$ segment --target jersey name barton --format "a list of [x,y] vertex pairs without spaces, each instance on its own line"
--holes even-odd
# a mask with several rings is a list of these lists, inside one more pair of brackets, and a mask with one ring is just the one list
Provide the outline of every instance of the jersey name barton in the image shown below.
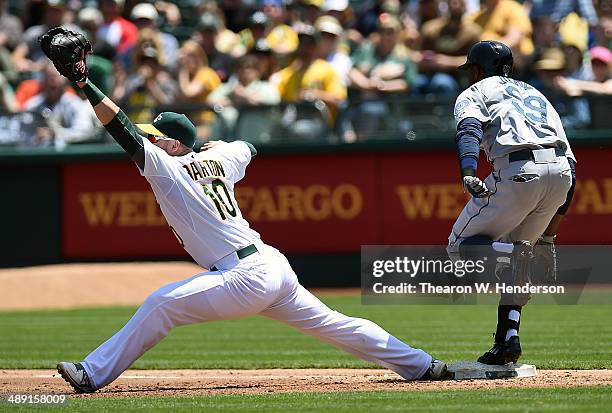
[[197,181],[209,177],[226,177],[225,171],[221,162],[214,160],[198,160],[181,166],[186,170],[186,171],[192,180]]

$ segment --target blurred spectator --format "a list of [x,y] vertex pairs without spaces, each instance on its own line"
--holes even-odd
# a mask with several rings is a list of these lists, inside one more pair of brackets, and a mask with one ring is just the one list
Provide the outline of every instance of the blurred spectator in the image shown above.
[[458,66],[464,63],[470,46],[479,40],[480,32],[480,26],[468,20],[463,18],[466,11],[465,0],[447,0],[448,14],[429,21],[422,26],[421,48],[422,52],[419,64],[418,91],[423,94],[456,95],[458,91],[458,84],[453,74]]
[[100,10],[96,8],[91,7],[87,7],[80,10],[77,16],[77,23],[91,43],[94,45],[96,44],[96,40],[97,32],[104,22],[104,18]]
[[350,11],[350,5],[348,0],[325,0],[323,6],[323,12],[327,15],[329,15],[335,18],[342,23],[346,21],[347,15]]
[[13,113],[17,111],[17,104],[14,91],[10,84],[4,75],[0,74],[0,114]]
[[378,17],[381,13],[380,8],[381,2],[371,0],[367,0],[352,4],[355,12],[355,29],[360,32],[363,37],[366,38],[371,34],[376,32],[378,24]]
[[318,18],[315,24],[315,28],[320,34],[318,45],[318,56],[331,64],[338,74],[344,85],[347,85],[349,81],[348,76],[352,66],[352,62],[350,58],[344,51],[340,49],[339,44],[343,35],[343,30],[341,25],[334,17],[328,16],[323,16]]
[[[209,94],[221,84],[221,81],[214,70],[209,67],[205,53],[201,46],[194,41],[189,40],[184,43],[179,52],[179,69],[178,73],[179,87],[184,102],[206,104]],[[210,123],[213,119],[209,110],[203,110],[196,113],[191,112],[191,118],[196,125]]]
[[161,65],[165,66],[166,68],[167,62],[159,30],[144,28],[138,31],[138,36],[136,44],[118,56],[117,63],[128,71],[130,71],[137,60],[135,57],[147,47],[153,47],[158,53],[158,59]]
[[593,75],[589,61],[585,61],[584,56],[588,46],[588,25],[586,21],[578,17],[575,13],[570,13],[559,26],[559,32],[565,56],[565,73],[567,77],[582,80],[593,80]]
[[257,57],[253,55],[249,54],[240,58],[237,62],[237,70],[236,75],[231,77],[228,82],[222,85],[210,94],[208,100],[211,105],[221,105],[223,109],[221,113],[227,125],[231,128],[235,125],[238,114],[236,106],[245,105],[272,105],[280,103],[280,97],[276,88],[268,82],[261,80],[260,71]]
[[577,13],[579,16],[587,20],[590,26],[594,27],[597,25],[598,19],[592,0],[532,0],[527,3],[530,7],[530,18],[533,20],[542,16],[549,16],[554,23],[558,23],[569,14],[573,12]]
[[269,80],[270,76],[276,71],[276,64],[275,57],[265,39],[260,39],[255,45],[249,54],[253,54],[258,60],[259,70],[260,76],[262,80]]
[[[417,71],[416,66],[409,56],[404,46],[399,41],[400,21],[395,17],[384,13],[379,17],[378,34],[378,41],[374,44],[365,44],[353,55],[354,67],[350,72],[351,87],[361,95],[366,100],[351,108],[342,124],[342,137],[347,142],[352,142],[360,136],[374,134],[382,127],[391,111],[390,102],[385,98],[393,96],[404,96],[412,92],[417,80]],[[400,122],[400,129],[409,124],[408,120]],[[354,131],[352,123],[357,119],[357,125]]]
[[42,146],[50,146],[61,147],[68,143],[91,140],[96,131],[91,112],[91,108],[73,93],[66,93],[67,80],[59,74],[52,64],[48,63],[43,68],[42,92],[28,100],[24,110],[41,113],[48,121],[48,126],[37,127],[35,139],[31,144]]
[[568,97],[557,84],[557,79],[562,76],[565,68],[565,57],[563,52],[557,48],[552,48],[544,51],[541,58],[534,66],[536,77],[528,82],[542,92],[551,102],[559,114],[564,127],[568,129],[581,129],[589,126],[591,121],[589,105],[587,99]]
[[66,8],[64,0],[46,0],[45,16],[45,20],[44,24],[33,26],[26,30],[20,43],[15,49],[13,53],[13,60],[17,71],[22,72],[38,72],[45,63],[41,63],[43,58],[46,58],[40,47],[38,41],[39,37],[51,28],[62,25],[70,30],[81,31],[79,27],[64,21],[66,13]]
[[347,43],[347,51],[349,55],[362,43],[364,35],[354,28],[354,14],[348,0],[325,0],[323,7],[324,14],[335,18],[339,22],[343,29],[345,39]]
[[531,79],[535,76],[534,69],[534,65],[541,57],[544,50],[557,46],[556,36],[557,37],[556,25],[548,15],[542,15],[534,19],[533,24],[533,33],[534,51],[523,59],[523,63],[522,67],[515,68],[515,76],[520,79],[525,80]]
[[599,23],[595,30],[595,34],[597,39],[597,43],[606,47],[612,51],[612,10],[607,14],[600,15]]
[[320,17],[322,13],[322,9],[324,1],[322,0],[301,0],[301,5],[303,6],[303,10],[300,17],[303,22],[314,26],[315,21]]
[[95,43],[92,54],[88,55],[87,64],[89,71],[88,76],[97,87],[105,94],[109,94],[114,85],[113,68],[113,61],[116,55],[116,49],[109,44],[103,41],[99,41]]
[[402,92],[407,95],[416,83],[417,71],[415,63],[409,58],[406,50],[398,41],[400,23],[396,18],[387,14],[382,14],[379,19],[379,28],[380,38],[377,44],[364,44],[353,56],[354,66],[349,75],[351,82],[351,87],[370,97],[385,94]]
[[270,18],[272,28],[266,38],[268,44],[274,53],[281,55],[287,55],[294,52],[297,48],[298,44],[298,37],[295,31],[287,25],[287,15],[283,0],[262,0],[263,12]]
[[556,83],[568,96],[579,96],[585,94],[608,95],[612,95],[612,79],[610,67],[612,60],[612,52],[608,49],[602,46],[598,46],[590,50],[591,64],[594,77],[594,81],[586,81],[562,77],[556,78]]
[[97,32],[104,21],[102,14],[98,9],[89,7],[80,10],[77,16],[77,22],[80,28],[85,32],[87,37],[93,45],[93,50],[92,54],[88,56],[88,66],[89,72],[88,76],[92,81],[103,93],[108,94],[112,88],[113,84],[113,61],[116,56],[116,48],[112,46],[105,41],[96,39]]
[[520,67],[520,60],[522,56],[527,56],[533,53],[534,47],[531,39],[532,29],[531,21],[522,5],[513,0],[485,0],[480,10],[470,17],[472,20],[482,28],[480,40],[497,40],[507,45],[512,49],[515,56],[515,61]]
[[175,102],[178,94],[178,86],[176,82],[164,68],[160,60],[160,53],[158,49],[146,43],[142,49],[135,50],[133,69],[128,73],[116,65],[115,84],[111,95],[113,100],[126,107],[128,116],[136,122],[147,122],[151,120],[152,113],[158,105],[168,105]]
[[20,41],[23,31],[21,22],[18,18],[8,13],[8,7],[5,0],[0,0],[0,73],[5,81],[14,82],[18,78],[12,58],[12,54]]
[[104,19],[104,24],[99,28],[96,39],[103,40],[117,48],[117,53],[123,53],[134,45],[138,38],[138,28],[131,22],[122,17],[122,13],[124,5],[124,0],[100,0],[100,6]]
[[260,40],[264,40],[269,31],[271,22],[267,15],[261,11],[256,11],[250,15],[248,19],[248,27],[239,32],[240,42],[246,52],[250,51]]
[[9,14],[7,2],[6,0],[0,0],[0,48],[8,50],[12,52],[20,42],[23,31],[23,27],[21,21],[15,16]]
[[225,18],[225,26],[234,33],[237,33],[246,26],[247,20],[252,11],[252,7],[255,0],[250,1],[250,2],[238,0],[223,0],[218,2],[219,4],[219,9]]
[[256,57],[259,64],[259,72],[262,80],[269,80],[273,73],[277,71],[276,60],[274,54],[268,45],[267,39],[262,39],[257,42],[253,48],[250,53]]
[[177,26],[181,23],[182,18],[181,13],[179,7],[175,4],[171,2],[167,1],[158,0],[153,3],[156,9],[163,19],[163,25],[167,28],[173,28]]
[[221,52],[217,48],[216,42],[219,30],[222,28],[221,23],[214,14],[206,12],[201,17],[198,26],[198,32],[191,38],[199,43],[205,52],[208,60],[208,64],[217,74],[222,81],[227,80],[233,71],[234,59],[230,54]]
[[155,31],[159,36],[163,52],[167,65],[170,70],[174,70],[176,68],[177,56],[179,44],[176,38],[172,34],[160,31],[158,25],[160,17],[156,9],[152,4],[146,3],[140,3],[135,5],[131,12],[131,18],[140,32],[143,29],[149,29]]
[[418,17],[418,26],[421,30],[424,24],[439,17],[440,13],[440,6],[438,0],[419,0]]
[[274,75],[271,81],[277,85],[282,101],[286,102],[309,101],[307,102],[322,101],[330,112],[330,121],[334,120],[340,105],[345,101],[347,93],[346,88],[342,83],[338,74],[331,64],[316,57],[316,44],[318,34],[313,26],[302,24],[296,24],[295,29],[298,34],[299,43],[294,62]]

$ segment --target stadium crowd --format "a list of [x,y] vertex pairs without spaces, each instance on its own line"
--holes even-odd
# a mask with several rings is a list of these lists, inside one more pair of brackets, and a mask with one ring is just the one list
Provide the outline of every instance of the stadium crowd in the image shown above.
[[234,128],[243,108],[302,102],[314,106],[344,141],[353,142],[361,135],[343,121],[343,112],[384,119],[393,98],[436,99],[451,101],[465,87],[466,78],[455,68],[465,61],[468,48],[478,40],[500,40],[512,48],[515,58],[515,76],[541,89],[553,102],[568,129],[586,128],[592,121],[587,95],[612,95],[612,0],[527,0],[523,3],[512,0],[397,0],[176,0],[172,1],[112,0],[0,0],[0,143],[23,146],[56,146],[94,140],[102,136],[90,106],[53,68],[40,49],[37,38],[51,27],[62,25],[85,34],[93,43],[93,52],[88,59],[90,78],[137,122],[147,122],[162,108],[185,112],[197,124],[201,139],[215,133],[214,123],[221,121],[226,130]]

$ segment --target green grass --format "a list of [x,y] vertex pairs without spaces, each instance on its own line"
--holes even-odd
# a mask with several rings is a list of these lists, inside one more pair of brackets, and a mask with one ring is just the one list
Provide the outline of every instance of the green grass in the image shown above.
[[14,407],[0,404],[0,411],[15,412],[24,410],[59,412],[63,411],[78,412],[130,412],[135,411],[158,412],[211,412],[234,412],[238,413],[263,412],[267,413],[280,412],[330,412],[338,413],[405,412],[509,412],[513,413],[532,412],[612,412],[612,387],[553,388],[543,389],[539,388],[447,391],[396,392],[320,393],[295,393],[264,395],[224,395],[193,397],[179,397],[111,398],[79,398],[70,400],[66,407]]
[[[278,323],[261,317],[253,317],[248,319],[218,322],[177,328],[161,343],[136,362],[134,368],[181,368],[368,367],[372,366]],[[74,310],[0,313],[0,368],[53,368],[58,360],[79,360],[122,326],[134,312],[134,308]],[[496,318],[495,306],[362,306],[358,297],[329,297],[323,298],[331,307],[348,314],[371,319],[411,345],[425,349],[445,361],[473,360],[490,346]],[[521,333],[525,361],[534,363],[540,368],[612,368],[612,306],[534,306],[525,308]]]

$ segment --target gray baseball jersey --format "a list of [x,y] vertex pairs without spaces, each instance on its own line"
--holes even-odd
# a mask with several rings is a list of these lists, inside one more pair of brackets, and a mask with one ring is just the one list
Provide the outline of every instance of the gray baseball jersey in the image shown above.
[[538,90],[526,83],[510,78],[498,76],[484,78],[464,91],[456,100],[454,114],[457,124],[466,118],[471,117],[478,119],[484,124],[484,137],[481,145],[490,161],[504,156],[512,152],[525,148],[537,149],[543,146],[556,146],[565,150],[566,156],[575,160],[569,144],[559,116],[551,103]]

